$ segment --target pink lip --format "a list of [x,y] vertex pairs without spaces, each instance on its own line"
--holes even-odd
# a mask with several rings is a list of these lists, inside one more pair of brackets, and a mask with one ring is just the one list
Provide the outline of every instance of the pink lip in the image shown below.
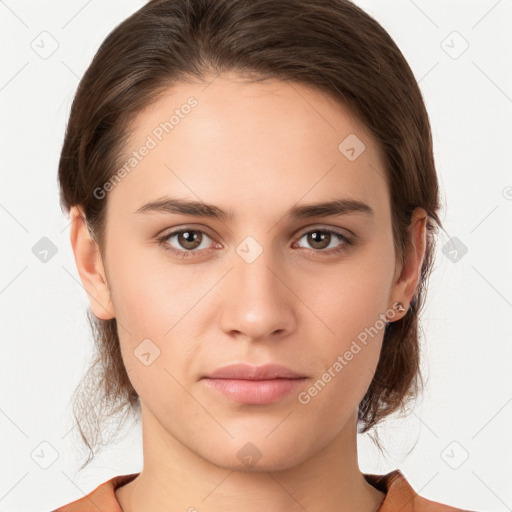
[[223,367],[204,377],[205,384],[211,389],[221,392],[229,398],[240,403],[255,405],[260,405],[272,403],[282,398],[304,382],[306,377],[284,366],[271,364],[257,367],[241,364],[236,364]]
[[252,380],[259,380],[280,379],[278,378],[289,379],[302,378],[307,376],[298,373],[285,366],[274,364],[268,364],[258,367],[245,364],[232,364],[220,368],[205,376],[209,378],[237,379]]
[[306,379],[300,378],[290,379],[284,378],[265,380],[222,379],[212,378],[204,378],[205,384],[210,388],[220,392],[235,401],[240,403],[254,405],[262,405],[272,403],[280,399],[293,390]]

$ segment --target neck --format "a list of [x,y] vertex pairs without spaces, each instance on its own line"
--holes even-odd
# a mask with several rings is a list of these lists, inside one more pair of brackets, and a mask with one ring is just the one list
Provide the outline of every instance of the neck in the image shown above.
[[258,463],[245,470],[240,470],[240,463],[233,467],[221,467],[205,459],[185,446],[161,427],[148,410],[142,409],[144,468],[136,479],[115,491],[123,512],[159,512],[173,510],[238,512],[241,508],[246,512],[298,512],[322,510],[345,512],[356,510],[376,512],[385,496],[367,482],[358,467],[357,451],[356,417],[354,413],[335,438],[317,451],[310,457],[291,467],[273,469]]

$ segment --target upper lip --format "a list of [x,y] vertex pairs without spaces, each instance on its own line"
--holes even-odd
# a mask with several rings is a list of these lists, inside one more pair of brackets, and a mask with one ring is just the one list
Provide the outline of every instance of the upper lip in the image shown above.
[[306,376],[300,374],[285,366],[276,364],[268,364],[261,366],[253,366],[245,364],[232,364],[219,368],[204,377],[209,378],[238,379],[245,380],[264,380],[284,378],[292,379],[303,378]]

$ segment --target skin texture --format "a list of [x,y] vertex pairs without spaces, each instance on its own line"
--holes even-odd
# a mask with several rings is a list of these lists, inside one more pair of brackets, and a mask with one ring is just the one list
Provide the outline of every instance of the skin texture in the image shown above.
[[[200,377],[226,364],[243,362],[254,365],[280,363],[308,377],[299,391],[308,389],[351,345],[361,331],[372,326],[399,300],[407,309],[416,289],[425,249],[425,211],[416,209],[410,229],[411,240],[403,267],[394,254],[389,196],[381,154],[367,131],[347,110],[316,89],[276,80],[248,84],[237,75],[224,74],[209,84],[177,84],[135,120],[126,155],[140,147],[155,128],[194,96],[198,103],[102,200],[108,201],[104,261],[76,208],[72,208],[71,240],[79,273],[97,318],[117,318],[124,363],[142,404],[144,467],[139,477],[115,492],[124,511],[149,512],[160,510],[239,511],[376,511],[385,495],[366,483],[357,465],[356,410],[373,377],[381,349],[382,328],[307,405],[299,402],[295,391],[268,405],[239,404],[206,387]],[[230,221],[170,213],[135,213],[140,207],[165,196],[213,204],[234,214]],[[372,206],[374,217],[357,212],[338,216],[291,219],[286,214],[294,206],[341,198],[357,199]],[[157,237],[184,228],[206,230],[194,255],[183,260],[164,249]],[[337,147],[351,133],[365,144],[365,150],[352,162]],[[161,351],[159,357],[146,367],[133,351],[147,338]],[[263,249],[255,260],[248,264],[236,250],[248,235]],[[322,246],[306,234],[328,228],[353,238],[353,246],[334,235]],[[252,467],[244,466],[236,453],[250,441],[262,456]],[[185,241],[174,235],[165,241],[177,250],[187,251]],[[336,255],[324,252],[344,245],[345,250]],[[392,315],[391,322],[399,319],[406,311]]]

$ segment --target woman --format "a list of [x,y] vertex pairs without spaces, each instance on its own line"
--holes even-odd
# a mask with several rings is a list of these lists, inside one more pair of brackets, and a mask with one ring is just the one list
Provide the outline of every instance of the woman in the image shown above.
[[419,315],[432,265],[436,229],[440,227],[438,188],[428,116],[415,78],[398,48],[377,22],[347,0],[256,0],[152,0],[115,29],[105,40],[79,85],[70,116],[59,167],[62,206],[71,216],[71,241],[79,273],[90,300],[91,320],[100,354],[77,393],[76,417],[84,440],[93,452],[100,433],[85,428],[98,399],[107,413],[141,412],[144,465],[142,472],[114,477],[81,499],[56,510],[66,512],[95,509],[130,512],[165,510],[460,511],[418,496],[399,469],[384,475],[362,474],[357,463],[357,433],[368,432],[391,413],[401,410],[419,392]]

